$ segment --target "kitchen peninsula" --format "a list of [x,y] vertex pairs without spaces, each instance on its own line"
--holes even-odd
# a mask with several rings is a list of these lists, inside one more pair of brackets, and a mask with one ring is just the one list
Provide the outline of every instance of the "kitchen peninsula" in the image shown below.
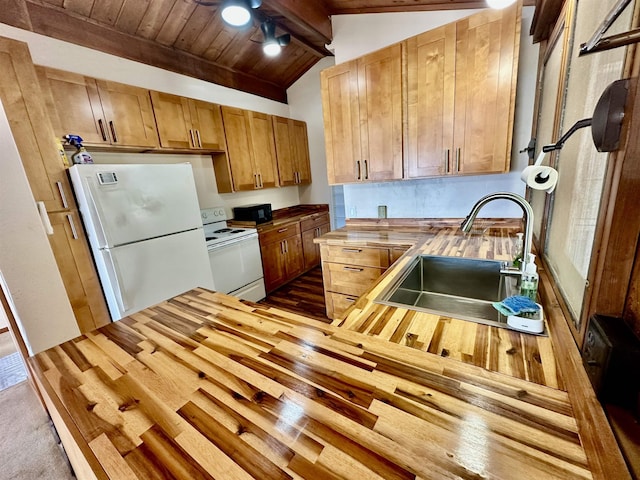
[[[347,313],[345,319],[329,324],[202,289],[193,290],[41,353],[31,359],[37,379],[79,478],[179,478],[258,479],[293,478],[318,479],[359,478],[501,478],[506,479],[629,478],[624,462],[586,376],[579,355],[556,302],[549,277],[541,270],[541,294],[548,321],[549,337],[538,337],[371,303],[378,290],[391,281],[414,252],[508,258],[506,227],[480,229],[465,237],[455,229],[422,225],[391,241],[414,244]],[[349,227],[325,235],[316,242],[381,242],[374,238],[376,228]],[[428,349],[437,336],[438,349]]]

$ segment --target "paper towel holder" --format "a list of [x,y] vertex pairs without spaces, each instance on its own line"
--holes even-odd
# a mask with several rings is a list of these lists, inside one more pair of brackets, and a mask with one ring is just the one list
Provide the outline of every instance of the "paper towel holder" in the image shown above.
[[542,152],[548,152],[561,149],[566,141],[579,129],[590,126],[594,145],[599,152],[610,152],[618,149],[626,100],[629,88],[630,79],[620,79],[609,84],[602,93],[597,103],[592,117],[577,121],[555,144],[546,145],[542,147]]

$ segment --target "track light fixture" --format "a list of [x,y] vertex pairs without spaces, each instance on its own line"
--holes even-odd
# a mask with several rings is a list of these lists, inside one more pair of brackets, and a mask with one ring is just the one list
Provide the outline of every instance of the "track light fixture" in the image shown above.
[[272,20],[268,19],[261,23],[261,29],[264,35],[263,48],[264,53],[268,56],[277,56],[280,52],[282,48],[290,43],[290,34],[284,34],[278,37],[275,36],[275,31],[276,25]]
[[222,4],[221,11],[221,15],[224,21],[229,25],[235,27],[243,27],[249,24],[251,20],[251,9],[255,9],[261,6],[262,0],[225,0]]

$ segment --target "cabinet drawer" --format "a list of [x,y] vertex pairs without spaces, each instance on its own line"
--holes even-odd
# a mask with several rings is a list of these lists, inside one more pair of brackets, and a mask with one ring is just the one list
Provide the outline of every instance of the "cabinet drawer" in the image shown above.
[[390,265],[389,260],[389,248],[382,248],[353,246],[321,245],[322,260],[328,262],[342,263],[365,266],[386,268]]
[[260,232],[259,237],[260,243],[264,245],[280,241],[291,236],[298,235],[300,234],[300,226],[299,221],[295,223],[288,224],[278,227],[280,228],[274,228],[265,232]]
[[305,219],[300,222],[301,226],[301,231],[303,232],[317,227],[323,224],[329,223],[329,216],[328,212],[323,214],[317,214],[309,218]]
[[338,318],[352,305],[356,302],[358,298],[357,296],[345,295],[331,292],[327,292],[326,297],[326,304],[327,316],[332,319]]
[[381,268],[330,263],[323,263],[323,279],[326,290],[347,295],[361,296],[381,275],[386,270]]

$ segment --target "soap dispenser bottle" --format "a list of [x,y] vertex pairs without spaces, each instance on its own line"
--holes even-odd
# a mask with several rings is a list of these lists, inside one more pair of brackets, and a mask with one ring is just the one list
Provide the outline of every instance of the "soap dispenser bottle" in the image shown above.
[[539,277],[537,272],[537,268],[535,262],[535,254],[529,254],[527,263],[521,279],[520,294],[529,298],[535,302],[537,299],[537,293]]

